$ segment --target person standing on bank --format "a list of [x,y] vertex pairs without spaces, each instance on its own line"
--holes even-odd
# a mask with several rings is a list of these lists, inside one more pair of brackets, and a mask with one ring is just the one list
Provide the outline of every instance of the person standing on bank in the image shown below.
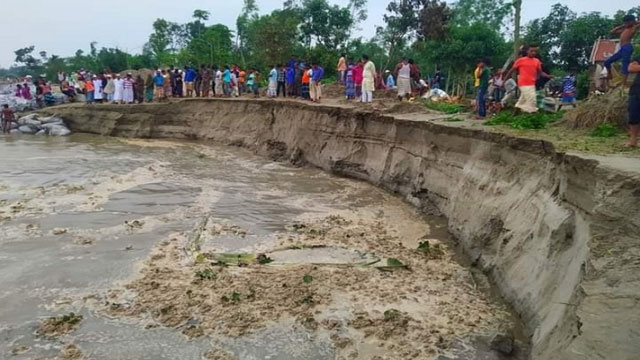
[[489,63],[488,59],[483,59],[477,64],[480,70],[478,75],[479,79],[479,84],[476,99],[477,114],[476,119],[481,120],[485,118],[487,114],[486,100],[487,96],[487,91],[489,87],[489,83],[491,76],[491,72],[488,67]]
[[628,68],[630,73],[635,73],[636,75],[635,79],[630,89],[629,95],[628,110],[630,129],[630,140],[628,146],[634,148],[638,147],[638,135],[640,131],[640,56],[637,56],[631,63]]
[[312,66],[313,70],[310,85],[310,94],[312,102],[320,102],[322,94],[321,82],[324,75],[324,69],[315,62]]
[[134,86],[135,82],[133,78],[131,73],[128,73],[123,81],[123,89],[124,87],[123,96],[123,102],[126,104],[131,104],[133,103],[135,98],[134,95]]
[[286,89],[286,80],[287,72],[286,67],[282,66],[283,65],[278,64],[277,91],[277,96],[279,97],[282,92],[282,94],[283,98],[287,96]]
[[516,105],[516,109],[528,113],[534,113],[538,111],[536,88],[536,82],[539,76],[549,78],[554,77],[542,71],[542,62],[537,58],[538,52],[538,47],[531,45],[526,50],[527,55],[519,58],[515,62],[513,66],[508,72],[504,79],[509,79],[514,71],[518,71],[518,87],[521,93],[520,97]]
[[341,83],[345,83],[345,76],[347,69],[346,53],[342,53],[337,65],[337,70],[339,77],[339,82]]
[[123,98],[124,86],[123,80],[121,78],[120,74],[116,74],[116,78],[114,81],[115,90],[114,92],[113,103],[118,103],[122,102]]
[[394,71],[394,74],[397,80],[397,97],[400,102],[406,96],[408,100],[411,96],[412,91],[411,88],[411,66],[406,58],[403,58],[401,62],[397,64],[397,65]]
[[114,98],[115,88],[115,84],[114,80],[110,74],[109,74],[105,76],[107,77],[107,84],[104,89],[103,92],[106,97],[107,102],[109,103],[113,102]]
[[373,93],[375,90],[375,85],[376,71],[375,64],[369,59],[368,55],[363,55],[362,58],[364,62],[363,74],[362,89],[362,103],[371,103],[373,100]]

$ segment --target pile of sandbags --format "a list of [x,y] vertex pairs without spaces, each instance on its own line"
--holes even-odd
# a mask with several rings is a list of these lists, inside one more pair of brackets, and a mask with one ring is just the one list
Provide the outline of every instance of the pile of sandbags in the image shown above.
[[53,136],[66,136],[71,134],[71,132],[62,119],[56,116],[47,117],[43,117],[37,114],[32,114],[19,118],[17,121],[10,124],[11,134],[30,134],[42,136],[46,135]]
[[37,103],[35,99],[27,100],[21,97],[14,96],[16,89],[15,85],[3,84],[0,87],[0,105],[8,104],[10,108],[16,111],[20,112],[37,108]]

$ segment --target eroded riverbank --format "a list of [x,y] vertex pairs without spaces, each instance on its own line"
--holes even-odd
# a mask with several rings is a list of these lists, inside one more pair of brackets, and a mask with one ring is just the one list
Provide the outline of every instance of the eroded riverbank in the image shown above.
[[65,106],[44,110],[64,116],[74,130],[112,136],[158,138],[184,138],[210,140],[226,144],[246,147],[270,158],[300,164],[307,163],[332,172],[361,179],[401,195],[423,212],[442,212],[449,219],[448,228],[460,242],[470,260],[494,279],[501,293],[522,317],[532,337],[532,357],[538,359],[626,358],[638,354],[640,314],[636,310],[640,292],[640,269],[636,260],[640,253],[637,235],[640,231],[638,192],[640,185],[637,160],[624,158],[588,157],[557,152],[550,142],[486,132],[476,128],[460,128],[437,122],[383,114],[377,111],[328,106],[317,106],[285,101],[221,100],[194,100],[173,103],[127,106]]
[[[71,138],[0,137],[2,152],[21,154],[19,162],[1,163],[0,198],[0,258],[2,357],[21,359],[131,359],[190,359],[215,358],[260,359],[381,359],[450,357],[500,359],[500,353],[490,348],[489,343],[495,333],[518,332],[518,325],[504,305],[491,296],[485,279],[455,260],[455,250],[442,218],[429,218],[389,194],[366,183],[332,176],[315,169],[294,167],[265,160],[239,149],[187,142],[122,140],[75,134]],[[516,358],[526,351],[526,342],[516,339]],[[244,254],[239,261],[228,253]]]

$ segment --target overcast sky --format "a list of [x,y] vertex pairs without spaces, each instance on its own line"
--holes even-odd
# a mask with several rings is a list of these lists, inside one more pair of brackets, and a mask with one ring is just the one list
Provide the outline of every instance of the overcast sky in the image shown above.
[[[14,63],[15,56],[13,51],[19,48],[32,45],[36,45],[36,52],[44,50],[51,54],[70,57],[78,49],[88,50],[90,41],[98,41],[98,47],[117,47],[132,52],[140,52],[151,31],[153,21],[158,17],[181,23],[189,21],[194,9],[202,9],[210,11],[212,15],[210,22],[225,24],[233,29],[235,25],[235,21],[242,7],[243,0],[106,0],[102,1],[70,0],[36,0],[20,1],[2,0],[2,26],[3,30],[0,34],[0,67],[8,67]],[[639,4],[637,0],[523,0],[523,17],[525,21],[547,15],[552,4],[562,2],[577,12],[599,11],[610,15],[621,9],[628,9]],[[382,24],[382,16],[389,0],[368,0],[369,18],[362,26],[361,35],[368,37],[372,35],[376,25]],[[261,14],[282,6],[283,0],[257,0]],[[333,3],[346,4],[348,0],[328,0]]]

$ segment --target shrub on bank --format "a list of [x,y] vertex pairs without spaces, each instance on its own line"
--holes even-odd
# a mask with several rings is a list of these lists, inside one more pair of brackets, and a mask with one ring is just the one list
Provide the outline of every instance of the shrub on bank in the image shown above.
[[545,129],[549,124],[561,119],[565,113],[561,112],[553,113],[539,112],[530,114],[526,113],[515,115],[510,112],[505,111],[496,115],[492,118],[483,124],[490,126],[501,125],[507,125],[517,129]]

